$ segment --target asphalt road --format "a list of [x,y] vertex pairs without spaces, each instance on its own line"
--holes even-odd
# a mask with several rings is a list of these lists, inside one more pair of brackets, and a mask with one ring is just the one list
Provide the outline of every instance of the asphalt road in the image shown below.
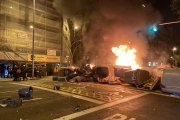
[[[23,101],[23,106],[15,108],[7,107],[0,107],[0,120],[54,120],[67,120],[71,119],[80,120],[177,120],[180,112],[180,97],[172,96],[166,94],[149,92],[145,91],[137,90],[124,86],[119,85],[115,86],[105,85],[106,84],[88,83],[73,84],[69,83],[61,83],[61,91],[56,91],[52,90],[53,85],[58,84],[58,83],[51,80],[35,80],[37,81],[32,81],[16,82],[16,84],[11,84],[15,82],[0,82],[0,99],[11,97],[14,98],[18,98],[17,91],[20,87],[24,87],[20,85],[30,86],[28,85],[34,86],[34,96],[32,100],[28,101]],[[109,101],[103,98],[109,98]]]
[[[179,119],[180,107],[180,100],[179,98],[175,98],[164,96],[153,94],[148,94],[138,98],[112,106],[113,107],[108,107],[108,106],[104,109],[94,112],[90,112],[87,114],[83,116],[78,116],[80,117],[75,118],[75,120],[177,120]],[[96,107],[97,110],[100,107]]]
[[[23,101],[23,105],[19,107],[14,108],[12,107],[4,107],[6,108],[0,107],[0,120],[50,120],[63,116],[70,114],[86,109],[88,109],[97,105],[97,104],[86,101],[79,99],[71,97],[65,95],[61,95],[57,93],[54,93],[38,89],[34,89],[33,94],[33,99],[29,101]],[[23,87],[18,85],[10,84],[12,82],[0,82],[0,97],[1,101],[2,99],[10,97],[11,98],[18,98],[18,95],[17,90]]]

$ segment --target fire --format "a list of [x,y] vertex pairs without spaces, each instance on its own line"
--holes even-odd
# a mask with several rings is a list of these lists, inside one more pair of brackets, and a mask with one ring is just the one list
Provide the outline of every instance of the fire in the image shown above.
[[118,47],[114,47],[113,46],[112,51],[118,58],[116,60],[116,65],[125,66],[130,66],[132,70],[133,69],[134,70],[139,68],[141,67],[137,64],[136,59],[136,49],[133,48],[131,49],[127,47],[129,46],[125,45],[121,45]]

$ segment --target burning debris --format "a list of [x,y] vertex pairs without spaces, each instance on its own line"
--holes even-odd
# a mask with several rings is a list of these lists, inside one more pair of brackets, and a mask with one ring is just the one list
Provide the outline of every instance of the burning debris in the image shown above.
[[129,66],[132,68],[130,69],[136,70],[134,69],[138,69],[141,67],[137,64],[136,59],[136,49],[132,48],[131,50],[127,45],[121,45],[118,47],[114,47],[112,48],[112,52],[118,57],[116,61],[116,65],[123,66]]
[[161,90],[164,92],[170,93],[174,95],[180,95],[180,90],[178,89],[180,85],[180,69],[176,68],[169,68],[157,69],[161,72],[156,72],[156,74],[152,71],[141,69],[132,70],[131,67],[125,66],[95,66],[92,68],[87,66],[82,68],[76,69],[70,73],[63,77],[69,78],[67,80],[67,81],[72,82],[90,82],[107,83],[112,85],[113,84],[122,84],[127,83],[136,87],[137,88],[149,90]]

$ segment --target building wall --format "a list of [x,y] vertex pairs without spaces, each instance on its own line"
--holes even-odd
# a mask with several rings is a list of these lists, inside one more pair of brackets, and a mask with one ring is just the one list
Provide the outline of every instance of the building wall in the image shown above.
[[[33,29],[31,28],[33,24],[33,0],[1,0],[0,3],[0,60],[4,60],[27,61],[31,61],[32,44],[33,34]],[[61,32],[62,33],[61,25],[62,20],[59,18],[62,18],[53,7],[52,2],[54,1],[52,0],[36,0],[35,21],[35,35],[34,33],[35,39],[35,61],[40,62],[60,62],[61,50],[62,50],[61,46],[62,42]]]
[[71,43],[70,32],[70,27],[69,26],[68,21],[69,20],[65,19],[63,21],[63,54],[65,59],[64,60],[65,62],[70,64],[70,63],[72,60]]

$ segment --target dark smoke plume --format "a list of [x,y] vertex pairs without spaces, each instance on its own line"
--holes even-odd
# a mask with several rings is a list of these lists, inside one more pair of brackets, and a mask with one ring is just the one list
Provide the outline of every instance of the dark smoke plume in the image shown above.
[[160,19],[160,16],[158,12],[151,8],[151,6],[142,7],[141,1],[137,0],[55,0],[55,6],[59,11],[63,12],[63,15],[67,17],[71,17],[74,19],[81,19],[81,22],[83,22],[83,19],[86,18],[90,21],[86,28],[87,30],[84,39],[86,53],[92,57],[90,58],[98,58],[98,63],[105,64],[113,64],[115,61],[115,56],[110,49],[113,47],[117,47],[121,44],[125,44],[137,49],[138,61],[141,62],[141,59],[146,56],[147,51],[148,47],[147,40],[145,36],[146,34],[146,30],[149,25],[153,25],[159,23]]

